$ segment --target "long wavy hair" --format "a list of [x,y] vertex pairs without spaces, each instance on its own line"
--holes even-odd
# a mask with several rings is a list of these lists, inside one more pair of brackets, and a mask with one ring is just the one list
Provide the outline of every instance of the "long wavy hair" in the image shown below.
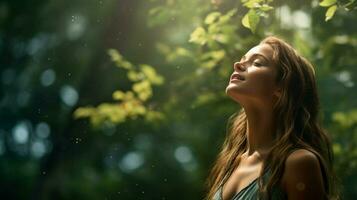
[[[277,78],[276,80],[281,89],[281,94],[274,106],[275,127],[276,141],[267,156],[263,163],[263,169],[258,180],[259,188],[259,197],[262,199],[271,199],[273,188],[279,186],[284,170],[284,163],[290,153],[297,149],[303,148],[312,152],[318,157],[322,171],[324,181],[325,195],[327,199],[339,199],[338,195],[338,191],[335,186],[336,182],[336,178],[333,168],[333,154],[330,139],[326,133],[321,127],[319,119],[319,107],[320,105],[316,86],[315,73],[314,69],[310,62],[300,55],[288,44],[279,38],[273,37],[267,37],[259,44],[269,44],[273,49],[273,60],[278,70]],[[227,131],[227,135],[216,161],[207,180],[208,191],[207,200],[211,200],[220,185],[228,180],[226,175],[231,173],[239,164],[241,156],[247,149],[247,117],[243,108],[241,111],[235,114],[229,119]],[[270,176],[265,182],[262,176],[266,170],[270,170]]]

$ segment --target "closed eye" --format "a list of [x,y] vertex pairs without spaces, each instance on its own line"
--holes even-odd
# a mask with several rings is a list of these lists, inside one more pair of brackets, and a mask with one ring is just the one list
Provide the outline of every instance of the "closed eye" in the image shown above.
[[262,66],[262,64],[258,62],[253,62],[253,65],[256,66]]

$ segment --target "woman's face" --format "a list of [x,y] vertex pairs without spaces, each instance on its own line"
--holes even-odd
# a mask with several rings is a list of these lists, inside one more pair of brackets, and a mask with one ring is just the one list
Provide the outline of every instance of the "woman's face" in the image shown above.
[[280,94],[276,83],[277,69],[272,58],[273,58],[273,51],[272,47],[267,44],[261,44],[256,46],[251,49],[243,56],[239,62],[234,63],[234,70],[230,78],[229,84],[226,89],[226,92],[230,97],[244,106],[246,104],[257,104],[255,103],[272,105],[276,99],[276,96]]

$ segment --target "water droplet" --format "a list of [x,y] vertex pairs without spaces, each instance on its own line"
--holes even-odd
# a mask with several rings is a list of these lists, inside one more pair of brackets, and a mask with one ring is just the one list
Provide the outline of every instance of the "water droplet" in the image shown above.
[[83,140],[80,138],[75,138],[75,143],[77,144],[81,142]]

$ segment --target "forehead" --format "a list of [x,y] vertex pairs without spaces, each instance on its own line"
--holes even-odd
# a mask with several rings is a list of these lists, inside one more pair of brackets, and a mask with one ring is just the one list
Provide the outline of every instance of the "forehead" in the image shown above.
[[251,56],[255,54],[261,54],[267,58],[271,60],[273,57],[273,49],[270,45],[266,44],[260,44],[252,48],[246,53],[245,57],[249,58]]

